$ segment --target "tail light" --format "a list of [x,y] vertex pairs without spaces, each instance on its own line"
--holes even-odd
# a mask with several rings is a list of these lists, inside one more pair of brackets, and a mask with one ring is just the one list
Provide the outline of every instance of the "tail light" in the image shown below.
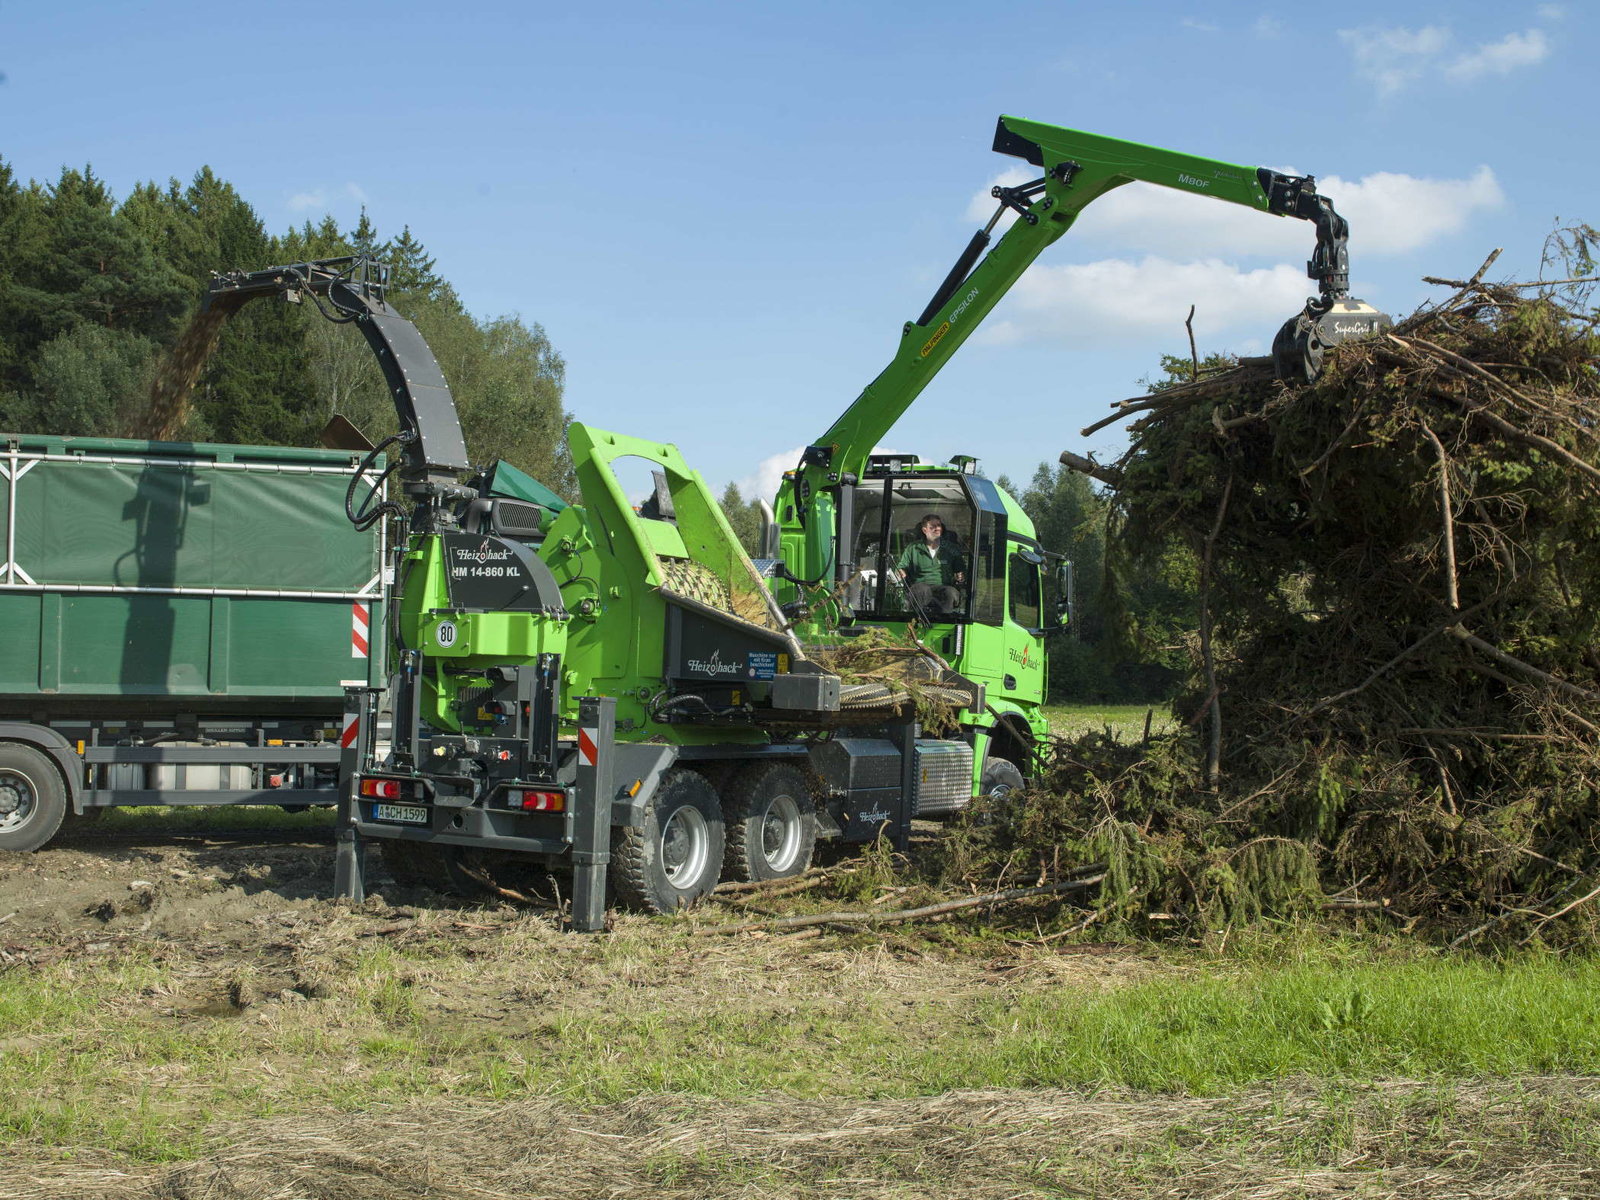
[[395,780],[366,778],[361,780],[359,790],[362,796],[372,798],[389,800],[400,799],[402,795],[401,783]]
[[565,792],[546,790],[524,790],[519,793],[521,809],[525,811],[552,812],[565,812]]

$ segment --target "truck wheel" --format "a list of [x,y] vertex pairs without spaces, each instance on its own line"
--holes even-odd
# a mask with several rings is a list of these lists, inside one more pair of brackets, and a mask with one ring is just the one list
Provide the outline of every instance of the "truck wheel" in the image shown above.
[[807,774],[788,763],[755,765],[735,776],[724,793],[723,808],[726,836],[723,876],[740,881],[770,880],[802,874],[810,865],[817,835],[815,804]]
[[54,835],[63,821],[67,806],[64,782],[51,760],[42,752],[30,746],[16,743],[0,743],[0,850],[31,851],[44,846]]
[[1015,764],[1006,759],[992,758],[986,762],[980,784],[980,794],[998,800],[1022,791],[1025,786],[1024,779],[1020,770]]
[[714,791],[705,777],[688,770],[670,771],[645,808],[643,825],[614,828],[609,876],[618,902],[653,913],[671,913],[691,905],[712,891],[718,881],[724,853],[723,816]]

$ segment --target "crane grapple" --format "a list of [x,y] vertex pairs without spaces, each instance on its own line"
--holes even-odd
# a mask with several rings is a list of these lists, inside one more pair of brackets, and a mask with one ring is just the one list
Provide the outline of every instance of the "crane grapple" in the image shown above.
[[1392,318],[1349,293],[1348,222],[1336,212],[1330,199],[1317,192],[1315,176],[1298,176],[1207,159],[1004,116],[999,120],[993,148],[998,152],[1020,157],[1045,170],[1045,178],[1017,189],[994,189],[1001,202],[1036,217],[1005,192],[1021,193],[1021,201],[1046,193],[1047,180],[1059,179],[1069,191],[1063,202],[1075,212],[1103,193],[1134,179],[1185,190],[1312,222],[1316,229],[1316,244],[1306,274],[1318,283],[1319,293],[1280,329],[1273,344],[1274,367],[1279,379],[1310,382],[1320,374],[1326,350],[1342,342],[1392,328]]

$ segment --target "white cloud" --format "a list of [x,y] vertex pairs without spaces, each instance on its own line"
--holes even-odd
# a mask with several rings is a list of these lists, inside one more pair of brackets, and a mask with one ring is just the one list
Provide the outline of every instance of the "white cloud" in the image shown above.
[[[1373,83],[1379,97],[1390,97],[1410,85],[1430,78],[1458,84],[1470,83],[1486,76],[1501,75],[1545,61],[1552,48],[1545,32],[1535,28],[1458,52],[1452,30],[1446,26],[1427,26],[1415,31],[1401,27],[1366,27],[1339,31],[1339,36],[1352,53],[1357,74]],[[1563,14],[1559,8],[1546,5],[1538,11],[1545,20],[1559,20]]]
[[[1006,345],[1040,341],[1080,345],[1152,336],[1181,338],[1190,303],[1196,305],[1196,335],[1215,344],[1224,336],[1234,348],[1250,352],[1252,342],[1267,343],[1281,322],[1297,311],[1316,285],[1303,272],[1316,242],[1313,224],[1150,184],[1134,182],[1088,206],[1063,242],[1107,256],[1093,262],[1061,265],[1035,264],[1017,283],[994,318],[974,336],[979,345]],[[1484,165],[1462,178],[1428,178],[1383,171],[1350,182],[1329,174],[1316,184],[1350,223],[1355,289],[1360,293],[1363,259],[1407,254],[1464,229],[1476,215],[1503,207],[1506,198],[1491,168]],[[986,219],[994,205],[986,189],[969,204],[968,218]],[[1028,178],[1027,171],[1012,169],[992,182],[1011,186]],[[799,449],[777,459],[771,480],[797,460]]]
[[1536,10],[1537,14],[1541,20],[1553,23],[1563,20],[1567,14],[1566,6],[1558,4],[1542,4]]
[[[1014,187],[1040,177],[1042,172],[1021,167],[1012,167],[992,179],[989,185],[971,198],[965,214],[968,220],[980,223],[987,223],[998,204],[990,189],[995,186]],[[1007,227],[1015,215],[1009,212],[1002,220],[1001,228]]]
[[1282,21],[1278,18],[1269,14],[1263,14],[1254,22],[1253,31],[1257,36],[1266,39],[1272,39],[1281,36],[1284,27]]
[[347,182],[340,187],[330,190],[324,187],[293,194],[287,201],[287,206],[291,212],[328,211],[331,204],[346,200],[350,200],[363,205],[367,203],[368,197],[364,190],[355,182]]
[[1427,26],[1415,31],[1400,27],[1339,30],[1339,37],[1351,50],[1358,74],[1370,80],[1376,87],[1380,96],[1392,95],[1423,76],[1449,47],[1452,37],[1450,30],[1442,26]]
[[1497,42],[1486,44],[1457,58],[1444,68],[1445,77],[1458,82],[1470,82],[1486,76],[1507,74],[1521,68],[1536,65],[1547,57],[1550,51],[1549,41],[1541,30],[1532,29],[1524,33],[1512,33]]
[[1476,213],[1501,209],[1506,199],[1492,170],[1483,164],[1469,177],[1462,179],[1428,179],[1384,171],[1347,184],[1333,175],[1318,183],[1319,191],[1333,198],[1335,207],[1351,224],[1352,255],[1408,253],[1464,229]]
[[1208,33],[1217,32],[1220,26],[1207,22],[1191,17],[1183,17],[1179,23],[1183,28]]
[[754,472],[734,481],[738,487],[741,495],[747,500],[765,499],[770,503],[775,495],[784,472],[793,469],[798,463],[805,447],[798,446],[764,458],[758,463]]
[[1035,267],[1019,281],[1006,301],[1003,318],[975,335],[980,344],[1003,345],[1042,341],[1071,345],[1102,345],[1109,340],[1145,338],[1153,334],[1181,339],[1191,303],[1195,308],[1194,326],[1197,338],[1213,341],[1226,331],[1242,329],[1270,336],[1281,323],[1300,309],[1311,286],[1299,268],[1282,265],[1247,271],[1215,258],[1185,263],[1153,255],[1137,260],[1109,259],[1083,264]]
[[[1085,209],[1063,242],[1092,246],[1095,253],[1122,252],[1181,258],[1246,256],[1295,262],[1308,258],[1314,245],[1314,232],[1309,222],[1274,217],[1242,206],[1150,184],[1136,182],[1114,190]],[[1467,178],[1433,179],[1383,171],[1351,182],[1332,175],[1318,178],[1317,190],[1333,199],[1336,210],[1350,222],[1354,252],[1359,256],[1406,253],[1461,230],[1476,213],[1501,208],[1506,199],[1491,168],[1482,165]],[[986,191],[971,202],[969,219],[986,219],[993,207]],[[1009,171],[995,182],[1013,184],[1025,177]]]

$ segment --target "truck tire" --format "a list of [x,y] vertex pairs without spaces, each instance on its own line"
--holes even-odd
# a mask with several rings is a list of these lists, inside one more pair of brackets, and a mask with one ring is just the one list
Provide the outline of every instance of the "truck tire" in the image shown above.
[[64,781],[49,757],[34,747],[18,743],[0,743],[0,850],[31,851],[44,846],[55,834],[63,821],[67,807]]
[[733,777],[724,792],[723,813],[726,835],[723,877],[740,881],[761,881],[800,875],[810,866],[817,836],[817,817],[810,780],[804,771],[788,763],[755,764]]
[[996,800],[1000,800],[1023,790],[1025,786],[1023,775],[1018,767],[1007,759],[991,758],[986,763],[980,780],[980,794]]
[[718,882],[724,854],[724,832],[721,807],[709,782],[695,771],[679,769],[668,772],[645,808],[642,826],[622,826],[613,830],[609,877],[616,900],[622,905],[658,914],[675,912],[691,905],[712,891]]

